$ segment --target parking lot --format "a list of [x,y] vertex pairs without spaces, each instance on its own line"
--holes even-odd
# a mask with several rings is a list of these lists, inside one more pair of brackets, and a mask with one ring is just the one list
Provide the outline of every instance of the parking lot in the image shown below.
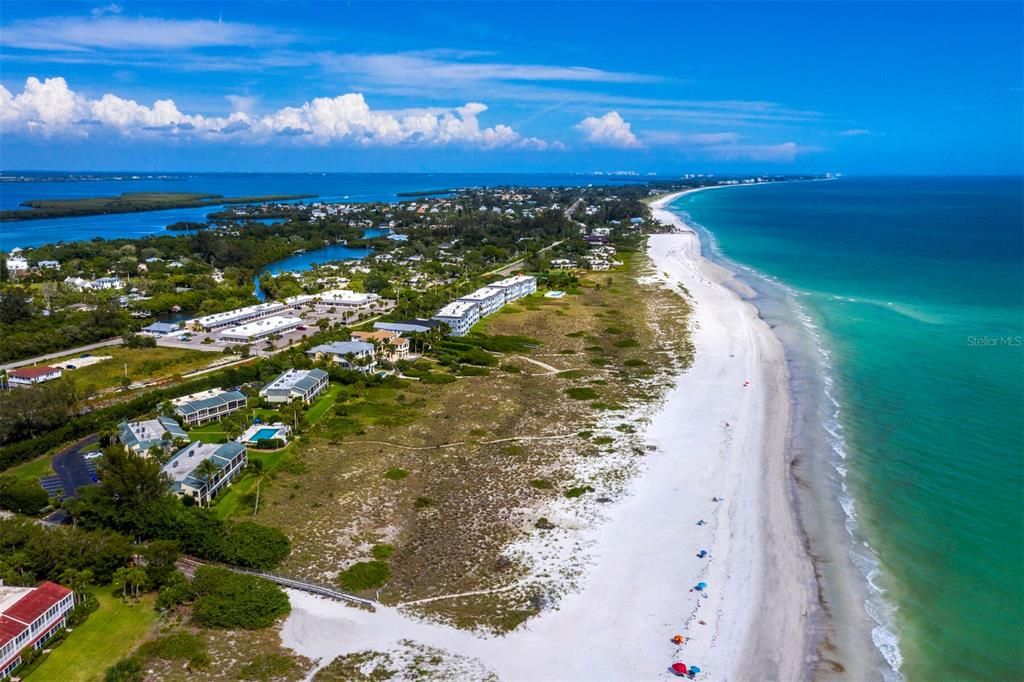
[[[280,333],[280,338],[272,341],[268,338],[256,339],[248,343],[252,355],[269,355],[276,351],[297,343],[320,331],[321,320],[326,320],[330,327],[345,326],[353,326],[369,318],[381,315],[394,308],[395,301],[381,299],[376,306],[357,309],[326,309],[322,307],[306,306],[282,312],[272,317],[299,317],[303,321],[299,327]],[[226,347],[245,345],[241,340],[224,338],[222,333],[232,328],[226,327],[210,332],[185,330],[157,338],[157,344],[160,346],[211,352],[223,352]]]

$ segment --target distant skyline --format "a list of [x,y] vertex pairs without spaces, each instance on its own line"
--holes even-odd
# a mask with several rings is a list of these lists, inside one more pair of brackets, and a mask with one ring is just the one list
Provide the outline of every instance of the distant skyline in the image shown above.
[[355,172],[691,172],[1004,174],[1024,172],[1024,6],[1020,3],[560,3],[236,3],[6,2],[0,24],[0,170]]

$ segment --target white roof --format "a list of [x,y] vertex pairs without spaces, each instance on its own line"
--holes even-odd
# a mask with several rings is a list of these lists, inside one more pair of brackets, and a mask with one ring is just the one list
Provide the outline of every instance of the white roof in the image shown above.
[[516,275],[490,284],[491,287],[508,287],[536,280],[536,278],[532,276],[522,275]]
[[344,289],[333,289],[322,292],[318,295],[322,302],[327,303],[334,303],[356,304],[363,303],[375,300],[380,297],[377,294],[356,292]]
[[298,317],[282,316],[274,316],[257,320],[235,327],[225,330],[220,333],[224,336],[234,336],[249,337],[255,335],[293,327],[301,324],[302,320]]
[[277,302],[271,302],[241,308],[235,310],[218,313],[196,318],[195,322],[205,327],[215,325],[219,323],[229,322],[233,320],[263,313],[276,311],[284,308],[284,304]]
[[435,317],[463,318],[478,308],[478,303],[469,301],[457,300],[446,305],[438,311]]
[[489,286],[488,287],[484,287],[464,296],[460,297],[460,301],[482,301],[495,296],[500,296],[504,293],[502,289]]

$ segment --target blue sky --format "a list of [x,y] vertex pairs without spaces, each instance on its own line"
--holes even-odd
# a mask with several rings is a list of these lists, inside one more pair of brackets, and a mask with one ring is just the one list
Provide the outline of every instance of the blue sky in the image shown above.
[[476,171],[645,171],[676,172],[1021,173],[1024,163],[1023,3],[613,3],[255,2],[5,2],[0,24],[0,168],[83,170]]

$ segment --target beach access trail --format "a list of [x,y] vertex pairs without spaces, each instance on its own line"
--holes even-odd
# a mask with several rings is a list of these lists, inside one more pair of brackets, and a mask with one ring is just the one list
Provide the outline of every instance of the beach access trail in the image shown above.
[[[575,592],[507,636],[486,637],[417,619],[389,606],[371,613],[290,590],[293,610],[281,629],[284,645],[325,665],[339,655],[369,650],[395,651],[405,639],[475,660],[504,680],[601,680],[671,679],[668,667],[678,661],[701,666],[700,680],[797,680],[810,677],[809,653],[814,653],[808,620],[815,607],[815,578],[801,541],[790,497],[787,446],[789,411],[788,379],[781,345],[751,304],[742,300],[730,272],[702,258],[698,236],[663,207],[679,194],[658,199],[651,205],[657,219],[675,226],[677,233],[651,236],[648,250],[660,281],[677,292],[682,284],[692,298],[695,362],[676,381],[644,434],[653,447],[626,497],[609,506],[606,522],[580,530],[582,546],[588,547],[589,565]],[[688,639],[679,647],[669,641],[677,632]],[[690,591],[699,581],[707,584],[705,591]],[[707,558],[696,557],[701,548],[711,552]]]

